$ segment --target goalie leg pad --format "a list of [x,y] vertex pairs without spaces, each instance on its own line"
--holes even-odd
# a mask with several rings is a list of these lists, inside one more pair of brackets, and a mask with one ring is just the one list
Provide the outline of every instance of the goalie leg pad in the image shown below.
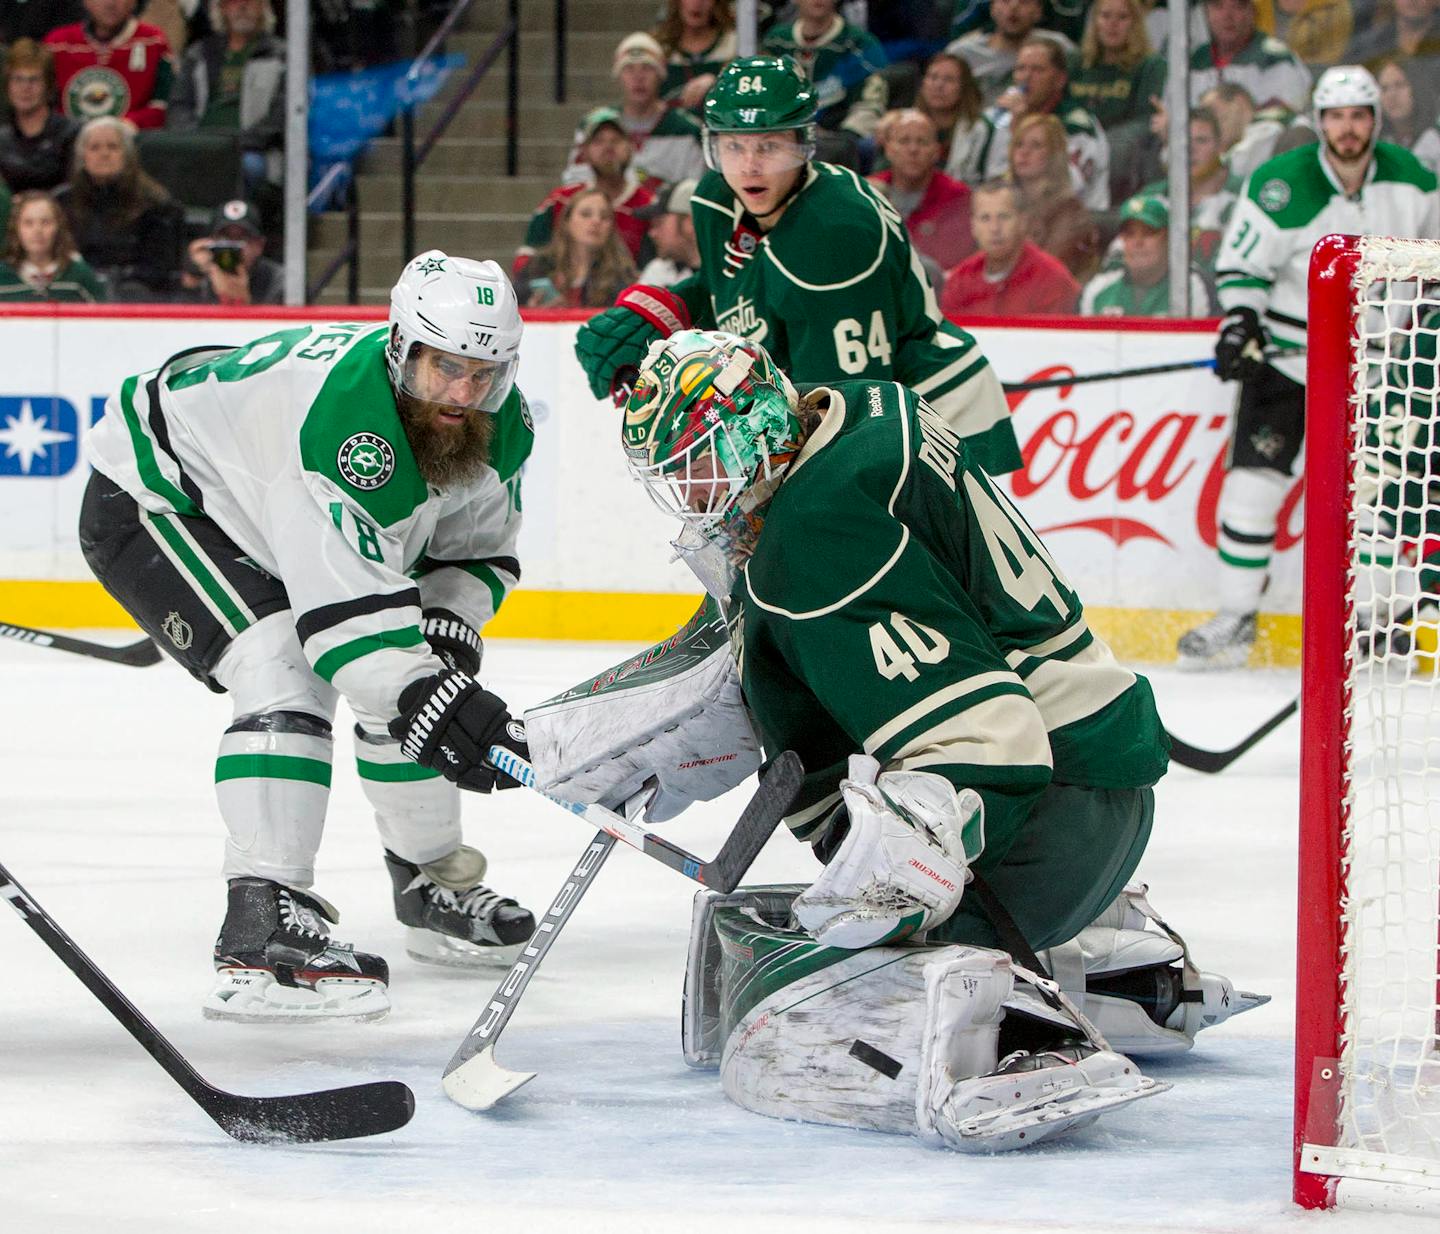
[[[767,1116],[912,1135],[970,1152],[1017,1148],[1093,1121],[1100,1113],[1167,1088],[1141,1076],[1132,1062],[1100,1047],[1079,1022],[1032,995],[1003,952],[969,947],[877,947],[854,953],[820,946],[800,932],[777,924],[795,888],[767,886],[698,902],[687,984],[687,1061],[722,1039],[721,1076],[726,1095],[742,1107]],[[996,1064],[1008,1016],[1015,1017],[1019,1036],[1056,1043],[1043,1049],[1019,1052]],[[697,1042],[695,1024],[715,1024],[714,1037]]]
[[1169,926],[1150,905],[1144,884],[1132,884],[1091,924],[1065,945],[1053,948],[1040,956],[1065,991],[1115,1050],[1141,1057],[1175,1055],[1192,1049],[1197,1032],[1269,1001],[1269,996],[1240,991],[1225,976],[1197,969],[1182,937]]
[[857,754],[850,759],[849,776],[840,785],[850,826],[839,848],[811,887],[799,896],[792,907],[796,918],[823,945],[856,950],[909,937],[949,918],[959,904],[967,877],[967,854],[977,856],[983,844],[983,803],[974,791],[957,792],[946,778],[927,772],[880,773],[876,759]]

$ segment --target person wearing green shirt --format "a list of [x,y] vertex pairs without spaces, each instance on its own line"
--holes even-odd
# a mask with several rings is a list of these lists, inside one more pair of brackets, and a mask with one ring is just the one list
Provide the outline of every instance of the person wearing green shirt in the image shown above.
[[945,320],[900,218],[883,193],[847,169],[813,159],[816,94],[810,79],[792,58],[763,56],[737,60],[726,67],[705,102],[707,174],[690,198],[702,268],[670,289],[638,284],[622,292],[615,305],[585,322],[577,335],[576,352],[597,398],[622,396],[652,340],[692,325],[722,329],[760,341],[803,383],[855,378],[905,382],[934,406],[993,475],[1011,471],[1020,465],[1018,443],[999,381],[973,336]]
[[36,189],[18,194],[4,229],[4,244],[0,256],[0,303],[47,301],[87,303],[105,300],[109,297],[101,280],[77,252],[66,218],[50,194]]
[[[1169,208],[1163,197],[1138,195],[1126,201],[1119,212],[1122,266],[1097,273],[1087,284],[1081,296],[1080,313],[1086,315],[1137,317],[1170,317],[1170,274],[1168,254]],[[1201,317],[1210,315],[1211,303],[1204,280],[1193,268],[1190,274],[1190,316]]]

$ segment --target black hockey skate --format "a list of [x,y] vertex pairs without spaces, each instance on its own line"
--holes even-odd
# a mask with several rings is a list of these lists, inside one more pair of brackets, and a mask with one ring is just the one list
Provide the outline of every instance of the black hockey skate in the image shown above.
[[1203,671],[1239,668],[1245,666],[1257,636],[1257,612],[1244,613],[1222,610],[1210,619],[1181,636],[1177,645],[1179,655],[1177,667],[1184,671]]
[[326,923],[338,920],[337,910],[318,897],[262,878],[245,877],[230,879],[226,917],[215,945],[214,960],[219,980],[202,1008],[206,1018],[251,1022],[286,1022],[327,1019],[371,1020],[384,1016],[390,1009],[387,989],[388,967],[384,959],[330,940]]
[[453,854],[423,866],[405,860],[386,850],[384,859],[392,880],[396,915],[407,928],[407,953],[416,961],[444,966],[470,968],[511,964],[535,930],[534,916],[514,900],[499,895],[480,882],[487,865],[482,853],[463,845]]

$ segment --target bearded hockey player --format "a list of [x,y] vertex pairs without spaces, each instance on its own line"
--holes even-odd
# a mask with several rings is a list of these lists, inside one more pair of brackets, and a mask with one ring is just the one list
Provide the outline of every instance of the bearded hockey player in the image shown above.
[[224,861],[229,903],[213,954],[218,977],[204,1014],[235,1020],[373,1019],[389,1010],[386,961],[327,937],[337,911],[311,891],[331,780],[332,720],[342,694],[355,717],[354,748],[412,957],[454,966],[509,959],[535,928],[531,914],[484,885],[485,857],[462,843],[458,789],[508,787],[480,757],[495,742],[525,752],[523,733],[500,699],[474,681],[483,654],[479,632],[518,578],[519,470],[532,447],[532,423],[515,380],[521,325],[513,290],[498,266],[429,252],[409,262],[392,292],[389,325],[329,323],[284,329],[240,347],[196,347],[124,382],[90,437],[95,468],[80,513],[81,546],[98,579],[167,653],[210,689],[231,694],[234,719],[221,738],[215,772],[219,808],[228,832]]
[[1323,73],[1313,94],[1314,122],[1322,140],[1267,161],[1252,173],[1231,216],[1217,259],[1217,293],[1224,316],[1215,352],[1217,377],[1241,382],[1218,513],[1218,613],[1179,638],[1180,666],[1197,670],[1243,666],[1256,637],[1257,611],[1267,582],[1278,517],[1303,440],[1308,262],[1314,243],[1329,232],[1427,238],[1440,236],[1435,177],[1405,148],[1378,140],[1381,90],[1366,68],[1341,65]]
[[596,397],[623,396],[651,341],[690,326],[715,327],[762,342],[797,382],[855,378],[902,381],[928,400],[992,474],[1012,471],[1021,461],[1001,385],[973,337],[944,319],[901,220],[884,196],[851,171],[814,160],[816,92],[803,70],[788,56],[736,59],[725,68],[704,102],[706,160],[712,171],[700,183],[690,201],[702,269],[671,289],[634,285],[580,329],[575,349]]
[[684,530],[675,545],[727,610],[735,656],[729,666],[766,750],[796,749],[809,773],[789,826],[825,867],[810,886],[751,889],[698,902],[686,992],[686,1058],[700,1066],[719,1061],[726,1093],[761,1114],[924,1135],[962,1149],[1016,1148],[1055,1135],[1165,1087],[1142,1077],[1127,1054],[1184,1052],[1199,1029],[1265,1001],[1195,967],[1180,936],[1163,923],[1131,879],[1151,833],[1154,782],[1167,770],[1167,742],[1147,681],[1120,665],[1088,627],[1079,599],[1033,532],[942,417],[919,394],[893,383],[854,381],[816,388],[801,398],[761,345],[719,332],[682,331],[652,345],[625,409],[624,442],[632,472]]

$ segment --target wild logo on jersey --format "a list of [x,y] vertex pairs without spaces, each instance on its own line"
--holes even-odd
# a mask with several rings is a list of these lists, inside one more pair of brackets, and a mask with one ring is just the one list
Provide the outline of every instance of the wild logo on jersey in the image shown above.
[[720,330],[745,337],[757,342],[764,342],[769,332],[769,324],[762,316],[755,302],[742,294],[732,307],[717,315],[717,325]]

